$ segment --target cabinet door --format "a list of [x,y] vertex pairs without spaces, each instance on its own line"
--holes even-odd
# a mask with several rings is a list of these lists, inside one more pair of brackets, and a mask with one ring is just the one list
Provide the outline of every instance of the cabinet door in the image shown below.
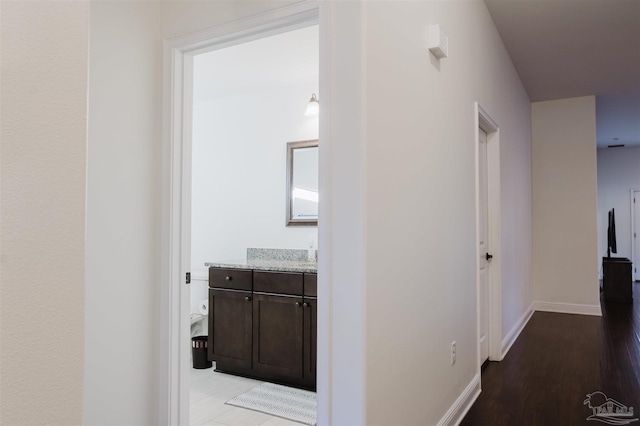
[[208,343],[209,359],[225,366],[250,369],[252,361],[252,296],[250,292],[209,289],[209,332]]
[[309,299],[305,298],[303,303],[304,319],[304,326],[303,335],[304,339],[303,350],[303,381],[304,385],[315,390],[316,388],[316,372],[317,346],[317,299]]
[[299,383],[302,379],[303,367],[303,310],[301,297],[281,296],[254,293],[253,308],[253,368],[266,378],[270,380],[290,381],[294,380]]

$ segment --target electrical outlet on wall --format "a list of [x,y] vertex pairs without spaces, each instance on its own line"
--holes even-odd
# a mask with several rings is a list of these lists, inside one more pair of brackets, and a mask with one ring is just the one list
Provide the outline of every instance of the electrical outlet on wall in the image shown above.
[[452,366],[455,364],[456,360],[456,343],[454,340],[451,344],[451,364]]

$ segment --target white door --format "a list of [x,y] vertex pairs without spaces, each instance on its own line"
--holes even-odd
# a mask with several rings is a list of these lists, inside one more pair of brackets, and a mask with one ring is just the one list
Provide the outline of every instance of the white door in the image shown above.
[[480,337],[480,362],[482,363],[488,359],[489,351],[489,267],[488,253],[489,251],[488,236],[488,188],[487,165],[487,133],[479,128],[479,225],[479,242],[478,253],[480,257],[479,262],[479,315]]
[[640,190],[635,190],[633,194],[633,210],[634,216],[633,218],[634,222],[632,239],[634,259],[633,259],[633,276],[636,281],[640,281]]

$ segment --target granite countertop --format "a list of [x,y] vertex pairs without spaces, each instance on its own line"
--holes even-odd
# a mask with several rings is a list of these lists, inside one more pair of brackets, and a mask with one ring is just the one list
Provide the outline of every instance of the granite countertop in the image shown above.
[[214,267],[238,269],[250,269],[267,271],[290,272],[317,273],[317,261],[303,261],[281,260],[273,260],[265,259],[261,260],[253,259],[243,259],[241,260],[235,260],[219,262],[206,262],[205,266],[210,267]]
[[240,269],[250,269],[267,271],[317,273],[317,261],[313,260],[309,260],[309,251],[302,249],[281,249],[259,248],[247,248],[246,259],[217,262],[206,262],[205,266],[210,267],[214,267]]

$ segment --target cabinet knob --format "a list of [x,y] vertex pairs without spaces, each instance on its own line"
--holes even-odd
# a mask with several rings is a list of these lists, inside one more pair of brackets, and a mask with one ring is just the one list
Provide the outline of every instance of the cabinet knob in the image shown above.
[[245,299],[245,301],[251,301],[251,297],[250,296],[246,296]]
[[300,306],[300,302],[295,302],[296,307],[297,306]]
[[305,308],[310,306],[309,303],[305,302],[303,303],[303,307],[305,307]]
[[226,281],[230,281],[232,280],[232,276],[226,276],[225,279]]

